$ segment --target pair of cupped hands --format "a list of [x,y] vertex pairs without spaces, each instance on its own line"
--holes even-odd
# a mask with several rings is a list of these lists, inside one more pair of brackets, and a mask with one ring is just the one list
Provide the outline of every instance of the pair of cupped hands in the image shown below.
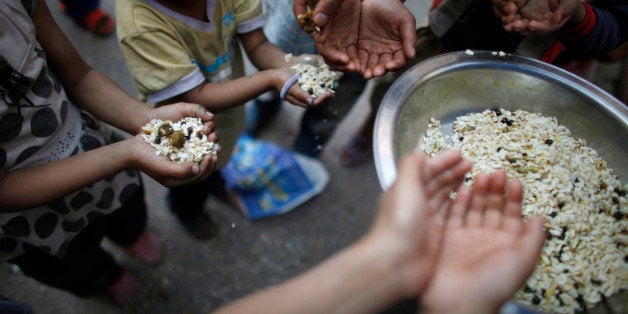
[[[360,73],[367,79],[382,76],[387,72],[401,69],[406,65],[407,61],[415,56],[417,39],[415,30],[416,24],[414,16],[401,1],[365,0],[293,0],[294,16],[301,16],[312,10],[313,22],[319,27],[319,31],[311,33],[317,48],[327,64],[339,71]],[[524,35],[544,35],[557,30],[568,22],[580,1],[540,0],[491,0],[496,16],[501,19],[504,28],[508,31],[518,32]]]
[[135,136],[118,143],[121,144],[119,156],[128,168],[140,170],[164,186],[176,186],[200,181],[206,178],[218,168],[218,156],[207,154],[199,164],[193,163],[178,164],[173,162],[166,156],[156,154],[156,149],[146,142],[142,136],[142,127],[153,119],[177,121],[187,117],[200,118],[203,123],[202,131],[207,137],[207,141],[217,143],[219,139],[218,135],[215,131],[214,115],[200,105],[187,103],[177,103],[155,108],[148,108],[142,125],[138,126]]

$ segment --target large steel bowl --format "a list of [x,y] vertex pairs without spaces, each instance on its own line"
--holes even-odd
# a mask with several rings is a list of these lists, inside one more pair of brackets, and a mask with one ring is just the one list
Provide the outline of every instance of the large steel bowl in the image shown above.
[[[400,159],[418,146],[418,142],[425,132],[430,118],[441,120],[444,132],[458,116],[495,107],[500,107],[511,111],[519,109],[557,118],[559,123],[570,129],[574,137],[584,139],[616,172],[624,182],[628,177],[628,107],[624,104],[596,86],[572,74],[553,66],[531,59],[508,54],[483,51],[447,53],[427,60],[413,67],[396,80],[385,96],[376,117],[374,140],[374,155],[376,169],[381,186],[385,190],[391,186],[397,176],[397,166]],[[628,307],[627,292],[623,291],[609,300],[610,304],[624,310]],[[589,312],[594,313],[612,313],[608,304],[597,306]],[[521,308],[520,304],[512,302],[508,304]]]
[[628,168],[625,163],[628,158],[628,108],[624,104],[596,86],[564,70],[533,59],[508,54],[485,51],[467,51],[444,54],[427,60],[414,66],[396,80],[384,97],[376,118],[374,140],[374,156],[376,169],[381,186],[385,190],[394,182],[399,159],[413,150],[426,130],[430,118],[440,119],[444,127],[452,123],[458,116],[499,106],[510,111],[519,109],[556,117],[559,123],[570,129],[574,137],[583,139],[600,154],[624,181],[628,176]]

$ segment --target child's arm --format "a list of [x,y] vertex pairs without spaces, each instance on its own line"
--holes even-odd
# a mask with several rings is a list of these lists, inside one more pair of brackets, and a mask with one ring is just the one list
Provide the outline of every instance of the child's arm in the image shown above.
[[145,122],[149,120],[150,108],[143,103],[133,98],[107,77],[91,68],[83,59],[56,23],[49,10],[45,1],[37,1],[37,7],[33,19],[37,33],[37,38],[46,53],[48,62],[52,69],[59,78],[69,98],[82,109],[89,112],[102,121],[132,134],[137,134]]
[[[253,64],[261,71],[239,78],[225,82],[215,83],[206,82],[177,97],[163,102],[181,101],[199,103],[203,105],[212,112],[219,112],[245,103],[268,91],[274,90],[279,92],[294,73],[290,68],[294,63],[285,61],[285,52],[275,45],[269,42],[260,28],[251,32],[239,35],[247,55]],[[286,96],[286,100],[298,106],[306,108],[322,103],[330,95],[322,95],[314,99],[306,92],[301,89],[297,83],[290,87]]]
[[[190,102],[200,104],[212,112],[218,112],[236,107],[254,99],[264,93],[272,90],[281,91],[284,85],[294,73],[287,68],[267,70],[251,74],[240,78],[218,83],[205,82],[192,89],[173,98],[164,101],[161,103],[170,103],[176,101]],[[329,95],[323,95],[314,99],[306,92],[301,89],[297,84],[292,84],[286,97],[286,100],[298,106],[306,108],[317,105],[326,99]]]
[[276,45],[268,41],[268,40],[261,28],[260,28],[247,33],[239,34],[238,36],[248,57],[251,61],[259,70],[263,70],[275,68],[289,67],[294,64],[285,61],[284,56],[291,51],[286,52]]
[[[131,138],[64,159],[28,168],[11,171],[0,170],[0,212],[13,212],[36,207],[49,203],[58,198],[66,196],[105,178],[116,174],[127,169],[137,169],[144,172],[162,184],[168,186],[176,185],[191,181],[205,178],[216,169],[217,157],[207,155],[199,165],[193,164],[175,164],[166,157],[156,155],[154,148],[147,143],[139,134]],[[212,140],[217,140],[216,134],[212,133],[208,137]]]

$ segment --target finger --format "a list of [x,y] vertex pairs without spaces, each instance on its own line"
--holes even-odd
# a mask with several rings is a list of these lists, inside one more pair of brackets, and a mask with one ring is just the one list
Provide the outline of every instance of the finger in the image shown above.
[[395,194],[411,200],[418,200],[418,203],[422,206],[412,206],[416,204],[408,204],[411,206],[398,206],[395,210],[394,219],[399,222],[410,221],[418,214],[424,213],[426,209],[423,205],[422,195],[423,197],[422,185],[420,181],[420,173],[423,167],[426,157],[422,152],[418,153],[415,152],[410,154],[403,158],[400,164],[399,173],[392,190],[395,191]]
[[317,96],[318,97],[314,99],[312,106],[317,106],[330,99],[334,97],[334,94],[329,93],[325,93]]
[[212,116],[211,120],[209,120],[203,123],[202,132],[203,133],[207,135],[212,133],[215,129],[215,122]]
[[486,209],[483,214],[483,219],[482,224],[487,227],[492,228],[497,228],[501,225],[503,214],[502,209],[504,202],[504,197],[505,187],[507,180],[506,173],[502,170],[498,170],[493,173],[490,178],[486,203]]
[[313,15],[313,19],[316,25],[320,27],[324,26],[329,20],[329,17],[333,15],[340,7],[344,0],[319,0],[314,9]]
[[323,37],[315,40],[315,45],[317,49],[327,64],[336,64],[339,66],[346,66],[351,61],[347,53],[340,50],[336,47],[325,42]]
[[289,99],[293,99],[299,103],[299,106],[304,106],[306,109],[314,103],[314,99],[313,98],[310,94],[303,90],[299,84],[294,84],[289,90],[288,95],[287,93],[286,100],[293,102]]
[[293,0],[293,12],[295,17],[306,13],[307,9],[308,0]]
[[388,61],[386,64],[386,70],[390,71],[394,71],[398,70],[402,68],[407,64],[407,60],[406,58],[401,51],[397,51],[393,56],[392,60]]
[[466,173],[471,169],[472,165],[470,161],[465,160],[461,159],[459,163],[452,165],[452,166],[431,179],[425,179],[427,183],[426,192],[427,197],[431,197],[436,194],[441,192],[443,190],[451,191],[457,188],[461,184],[462,184]]
[[[359,48],[358,53],[360,69],[360,73],[361,73],[364,75],[367,69],[367,64],[369,56],[369,54],[366,50],[360,49]],[[370,78],[373,76],[369,77]]]
[[485,198],[488,187],[489,181],[489,176],[485,173],[480,173],[473,182],[475,182],[472,189],[471,198],[470,204],[465,216],[463,224],[470,227],[476,227],[481,225],[482,217],[485,206]]
[[451,149],[444,152],[439,155],[435,158],[430,158],[425,164],[425,169],[422,175],[422,180],[426,181],[433,177],[437,176],[441,173],[461,162],[464,159],[460,151]]
[[415,57],[416,51],[417,38],[416,31],[416,22],[412,14],[408,14],[408,20],[403,21],[400,27],[401,37],[403,53],[407,59],[411,59]]
[[355,45],[351,45],[346,48],[346,53],[350,61],[348,63],[348,67],[351,68],[350,72],[356,72],[360,71],[360,63],[358,50],[356,46]]
[[546,232],[543,223],[543,218],[540,216],[535,216],[528,220],[524,227],[523,235],[520,239],[522,260],[526,262],[527,271],[522,274],[524,279],[528,277],[532,272],[545,241]]
[[464,186],[460,186],[452,203],[450,212],[448,217],[447,224],[447,228],[461,228],[464,224],[464,219],[471,199],[472,189],[468,187]]
[[373,76],[375,77],[379,77],[383,75],[387,72],[386,67],[389,62],[393,60],[393,55],[391,54],[386,53],[379,56],[378,64],[373,68]]
[[523,188],[521,184],[518,180],[512,180],[508,182],[505,198],[504,211],[504,217],[503,228],[507,230],[512,230],[512,232],[518,232],[522,226],[522,212]]
[[[304,108],[309,108],[310,106],[309,104],[305,102],[298,99],[291,95],[287,95],[285,100],[296,106]],[[312,101],[313,103],[313,100]]]

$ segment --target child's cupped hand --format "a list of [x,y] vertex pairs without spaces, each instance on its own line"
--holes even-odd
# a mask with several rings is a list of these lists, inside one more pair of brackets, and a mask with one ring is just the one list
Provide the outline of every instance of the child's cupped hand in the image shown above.
[[327,93],[315,95],[311,94],[304,90],[300,86],[295,72],[288,68],[278,69],[279,82],[280,80],[282,86],[278,88],[282,98],[294,105],[305,108],[315,107],[319,105],[329,98],[333,97],[332,93]]
[[165,156],[156,154],[156,149],[144,140],[141,133],[125,141],[129,142],[128,149],[124,149],[130,154],[130,168],[136,169],[146,174],[161,184],[168,187],[182,185],[203,180],[216,170],[218,166],[218,156],[210,154],[204,156],[202,161],[198,164],[194,163],[177,164]]

